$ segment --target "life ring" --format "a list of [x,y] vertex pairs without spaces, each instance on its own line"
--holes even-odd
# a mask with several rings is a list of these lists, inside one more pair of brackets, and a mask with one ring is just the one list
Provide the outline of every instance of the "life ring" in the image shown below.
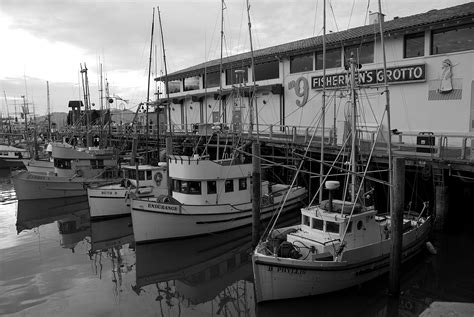
[[163,178],[163,174],[161,172],[157,172],[154,176],[154,180],[157,186],[160,186]]
[[83,174],[82,170],[79,170],[79,169],[75,171],[76,176],[78,177],[82,177],[83,175]]

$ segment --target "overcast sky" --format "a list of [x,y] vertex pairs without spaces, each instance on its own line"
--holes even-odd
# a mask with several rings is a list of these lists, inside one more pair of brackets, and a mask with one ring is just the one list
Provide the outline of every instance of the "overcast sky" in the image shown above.
[[[109,83],[111,95],[125,99],[129,102],[118,101],[114,107],[133,109],[138,103],[146,100],[149,56],[153,8],[160,7],[167,63],[169,73],[213,59],[220,58],[220,38],[221,0],[168,0],[160,1],[138,0],[0,0],[0,38],[2,42],[0,53],[0,67],[1,111],[4,117],[7,111],[5,93],[10,114],[15,111],[15,100],[19,111],[19,104],[23,102],[21,96],[26,94],[31,112],[41,115],[47,112],[47,97],[46,81],[49,81],[51,112],[68,112],[67,101],[82,99],[81,90],[80,64],[87,64],[92,101],[99,109],[99,63],[103,65],[103,76]],[[254,50],[322,34],[323,0],[249,0]],[[226,0],[224,14],[224,57],[249,50],[248,23],[244,0]],[[377,0],[327,0],[327,30],[337,31],[366,24],[367,8],[371,11],[378,11]],[[382,11],[390,21],[395,16],[401,17],[470,2],[466,0],[384,0],[382,4]],[[154,46],[152,76],[163,74],[164,69],[157,11],[155,12]]]

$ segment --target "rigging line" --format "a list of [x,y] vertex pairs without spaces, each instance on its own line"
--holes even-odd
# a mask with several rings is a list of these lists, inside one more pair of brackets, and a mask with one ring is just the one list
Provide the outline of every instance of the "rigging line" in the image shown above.
[[369,105],[369,109],[370,109],[374,119],[377,124],[379,124],[379,121],[378,121],[374,111],[371,103],[369,98],[368,97],[367,90],[364,88],[363,90],[365,94],[366,99]]
[[[337,22],[335,15],[334,10],[332,6],[332,2],[331,1],[327,1],[329,2],[329,7],[330,5],[331,12],[333,16],[334,22],[336,27],[336,31],[339,32],[339,30]],[[342,40],[341,38],[341,42],[342,44]]]
[[353,2],[349,18],[347,29],[349,29],[353,13],[355,5],[355,0],[353,0]]
[[316,24],[318,10],[318,6],[319,0],[316,1],[315,12],[314,18],[313,31],[313,36],[315,36]]

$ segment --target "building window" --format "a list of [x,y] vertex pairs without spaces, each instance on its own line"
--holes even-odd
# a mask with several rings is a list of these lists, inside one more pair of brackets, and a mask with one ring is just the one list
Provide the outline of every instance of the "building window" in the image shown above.
[[363,43],[355,45],[349,46],[344,47],[344,60],[346,64],[352,55],[358,64],[365,64],[374,62],[374,42],[366,42],[368,43]]
[[175,80],[173,81],[169,81],[168,84],[169,93],[176,93],[180,92],[181,88],[181,81],[179,80]]
[[305,54],[293,56],[290,57],[290,73],[296,73],[308,71],[312,71],[313,69],[313,53],[308,53],[310,54]]
[[139,180],[145,180],[145,171],[140,171],[138,172]]
[[327,221],[326,222],[326,232],[335,233],[339,233],[339,224],[335,222]]
[[219,87],[220,85],[220,72],[218,71],[216,72],[212,72],[205,74],[204,75],[204,87],[202,88],[206,88]]
[[404,42],[404,58],[409,58],[413,57],[424,56],[424,44],[425,40],[424,36],[424,32],[420,33],[405,35]]
[[244,83],[248,82],[248,70],[247,66],[239,69],[227,69],[225,73],[226,73],[226,85],[232,85],[237,84]]
[[323,220],[318,219],[314,218],[312,218],[312,226],[310,226],[314,229],[321,230],[323,230],[323,226],[324,224]]
[[195,90],[199,89],[199,81],[200,77],[198,76],[194,76],[192,77],[188,77],[184,79],[184,91],[188,91]]
[[474,24],[467,25],[455,27],[438,30],[434,30],[432,33],[431,50],[431,54],[435,55],[440,54],[470,50],[474,50],[474,41],[473,32]]
[[[340,47],[335,49],[327,50],[326,53],[326,68],[336,68],[341,67],[341,51]],[[316,52],[316,69],[323,69],[323,52]]]
[[279,62],[277,59],[276,61],[272,61],[263,63],[255,64],[255,81],[257,81],[273,79],[279,78]]
[[240,178],[239,181],[239,189],[240,191],[243,190],[247,189],[247,179],[245,178]]
[[310,218],[308,216],[304,215],[302,215],[302,224],[308,226],[310,225]]
[[233,192],[234,190],[234,183],[233,179],[229,179],[231,180],[226,180],[225,183],[225,192]]
[[216,194],[217,192],[216,181],[207,181],[207,194]]

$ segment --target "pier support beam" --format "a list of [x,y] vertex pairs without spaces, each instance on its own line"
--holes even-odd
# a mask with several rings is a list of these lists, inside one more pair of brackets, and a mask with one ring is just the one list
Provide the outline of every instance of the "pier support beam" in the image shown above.
[[261,173],[260,150],[260,143],[254,142],[252,145],[252,163],[253,167],[252,178],[252,213],[253,217],[252,228],[252,246],[256,247],[259,241],[260,235],[260,212],[261,190]]
[[393,187],[391,192],[392,196],[391,224],[391,234],[392,246],[390,255],[389,294],[393,296],[398,296],[400,291],[400,274],[402,251],[402,244],[403,240],[402,233],[404,204],[405,198],[405,159],[397,157],[393,159],[393,178],[392,185]]
[[436,230],[443,230],[448,210],[449,197],[448,190],[448,186],[444,185],[437,185],[435,188],[435,212],[436,216],[435,227]]

